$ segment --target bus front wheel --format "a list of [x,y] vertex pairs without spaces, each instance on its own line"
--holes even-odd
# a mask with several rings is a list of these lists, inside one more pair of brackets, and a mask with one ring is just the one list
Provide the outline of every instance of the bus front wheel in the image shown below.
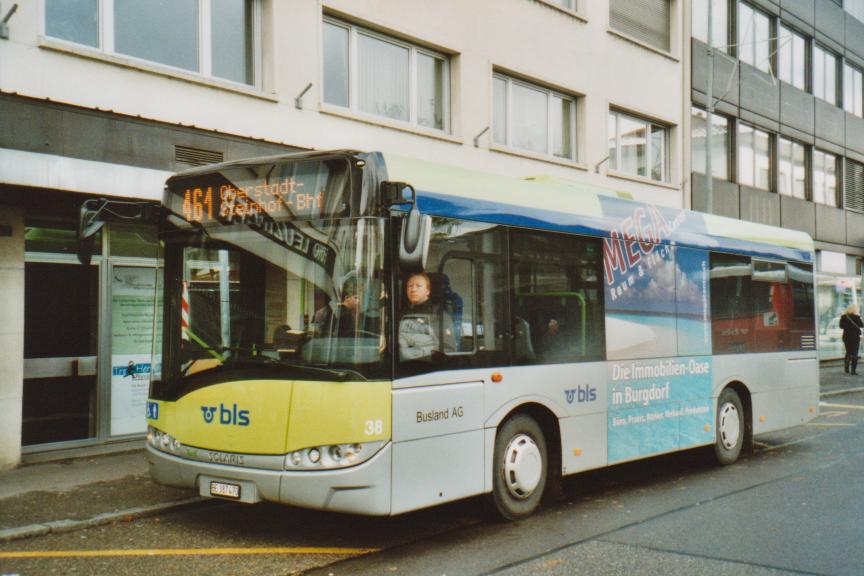
[[548,454],[544,435],[538,423],[528,415],[518,414],[507,419],[498,431],[495,442],[493,466],[493,484],[491,498],[491,509],[495,516],[505,520],[516,520],[531,515],[539,506],[546,486],[548,471]]
[[733,388],[725,388],[719,397],[717,404],[715,454],[718,461],[721,465],[728,465],[733,463],[739,458],[744,441],[746,426],[744,409],[738,393]]

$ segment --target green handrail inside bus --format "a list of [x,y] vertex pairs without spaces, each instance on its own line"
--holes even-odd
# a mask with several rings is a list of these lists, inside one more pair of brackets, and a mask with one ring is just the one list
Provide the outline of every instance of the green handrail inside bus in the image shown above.
[[187,328],[186,334],[194,341],[198,344],[212,356],[212,357],[221,362],[225,362],[225,358],[196,335],[192,331]]

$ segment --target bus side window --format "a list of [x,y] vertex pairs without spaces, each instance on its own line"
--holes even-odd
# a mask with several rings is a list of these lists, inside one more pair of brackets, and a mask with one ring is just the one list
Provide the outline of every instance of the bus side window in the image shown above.
[[476,280],[474,262],[466,258],[459,257],[446,260],[442,272],[438,277],[440,287],[442,310],[443,314],[447,315],[453,331],[453,349],[451,354],[476,352],[475,293]]
[[812,265],[779,262],[725,254],[711,253],[711,305],[713,348],[715,354],[766,352],[815,348]]
[[796,263],[787,263],[792,303],[792,315],[789,333],[790,349],[814,349],[816,336],[814,329],[815,317],[813,283],[813,267],[809,265]]
[[713,354],[736,353],[745,353],[752,349],[753,320],[751,262],[749,257],[715,253],[710,254],[710,290]]
[[[400,343],[398,372],[403,375],[457,368],[474,368],[506,365],[508,344],[506,259],[501,256],[506,252],[506,232],[501,226],[435,217],[433,223],[426,272],[421,275],[429,280],[429,304],[420,307],[409,300],[408,284],[416,274],[401,274],[398,325]],[[419,334],[424,330],[430,332],[431,337],[424,340]]]
[[512,281],[513,363],[518,364],[543,364],[585,361],[603,359],[605,341],[600,282],[601,244],[598,239],[541,232],[513,230],[511,234]]

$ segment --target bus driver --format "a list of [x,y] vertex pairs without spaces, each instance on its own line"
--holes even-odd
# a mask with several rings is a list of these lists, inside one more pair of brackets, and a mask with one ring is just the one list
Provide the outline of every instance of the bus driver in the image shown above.
[[439,329],[443,331],[445,338],[444,349],[453,350],[452,341],[453,337],[452,320],[447,315],[442,320],[441,309],[430,301],[431,283],[429,276],[423,272],[410,275],[406,283],[407,306],[403,311],[398,332],[400,356],[401,361],[420,360],[432,361],[441,351],[441,340],[439,336]]

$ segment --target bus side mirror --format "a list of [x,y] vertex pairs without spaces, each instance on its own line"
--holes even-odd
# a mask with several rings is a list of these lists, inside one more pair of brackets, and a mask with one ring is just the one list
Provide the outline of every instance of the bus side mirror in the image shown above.
[[123,200],[110,200],[102,198],[86,200],[82,204],[79,211],[79,220],[76,234],[78,246],[77,255],[80,262],[85,265],[89,265],[93,254],[96,235],[104,225],[103,213],[128,221],[134,221],[152,223],[157,222],[161,212],[160,207],[152,202],[129,201]]
[[96,235],[104,225],[104,221],[100,219],[100,214],[107,201],[103,200],[94,200],[90,199],[82,203],[79,213],[79,220],[77,230],[77,254],[79,262],[84,265],[89,265],[94,249]]
[[432,221],[430,216],[422,214],[415,204],[409,211],[407,215],[403,220],[399,251],[399,262],[401,270],[405,272],[421,272],[425,270],[431,235]]
[[384,206],[390,206],[406,204],[414,205],[416,202],[416,193],[414,189],[411,185],[404,182],[396,182],[386,181],[381,183],[382,201]]

